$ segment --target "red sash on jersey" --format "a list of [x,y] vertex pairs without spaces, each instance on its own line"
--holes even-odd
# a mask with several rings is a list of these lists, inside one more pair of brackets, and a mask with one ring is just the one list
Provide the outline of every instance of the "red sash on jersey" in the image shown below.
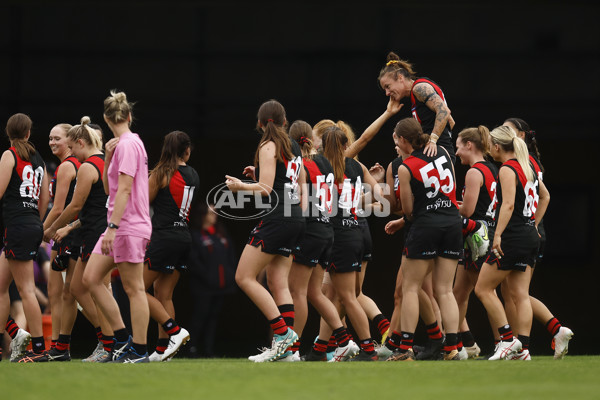
[[490,169],[483,163],[477,162],[471,167],[476,169],[482,173],[487,192],[489,196],[490,200],[493,200],[495,191],[492,188],[492,184],[496,181],[496,177],[495,177]]
[[103,178],[103,175],[105,162],[102,158],[97,155],[93,155],[88,158],[88,159],[83,162],[85,162],[89,163],[95,166],[99,173],[100,180],[104,179]]
[[445,102],[445,98],[443,93],[441,89],[438,85],[431,81],[427,79],[423,78],[419,78],[414,81],[411,90],[410,94],[411,98],[411,108],[413,116],[420,124],[422,122],[416,111],[416,104],[417,100],[413,92],[415,85],[422,83],[426,83],[432,86],[437,94],[439,95],[441,99]]

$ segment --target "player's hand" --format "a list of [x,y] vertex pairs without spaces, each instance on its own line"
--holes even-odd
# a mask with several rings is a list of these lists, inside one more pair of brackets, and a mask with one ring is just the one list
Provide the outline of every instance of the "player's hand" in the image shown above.
[[437,147],[436,143],[434,143],[430,141],[430,142],[427,143],[424,150],[424,154],[429,157],[432,157],[437,155]]
[[501,259],[504,254],[501,248],[501,236],[497,234],[494,237],[493,242],[492,253],[499,259]]
[[405,226],[405,219],[403,218],[399,218],[401,219],[394,220],[387,223],[385,227],[385,231],[388,235],[392,235],[394,234]]
[[236,192],[241,189],[241,188],[243,184],[241,180],[237,178],[226,175],[226,180],[225,182],[227,186],[232,192]]
[[253,166],[246,166],[243,171],[243,175],[251,179],[256,181],[255,174],[255,167]]
[[404,104],[399,102],[399,101],[394,99],[390,96],[386,111],[391,114],[395,114],[399,112],[404,105]]
[[369,172],[376,181],[380,183],[383,183],[385,176],[385,169],[378,162],[369,169]]
[[67,226],[64,227],[59,229],[58,229],[55,234],[53,238],[54,241],[58,243],[62,242],[63,239],[70,233],[71,229]]
[[47,243],[50,243],[50,240],[53,239],[54,236],[56,232],[56,230],[51,227],[48,227],[44,232],[43,241]]

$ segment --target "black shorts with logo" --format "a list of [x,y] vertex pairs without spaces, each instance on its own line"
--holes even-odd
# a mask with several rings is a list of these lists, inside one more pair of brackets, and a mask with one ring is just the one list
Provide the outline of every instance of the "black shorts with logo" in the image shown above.
[[499,260],[492,250],[492,246],[490,243],[490,248],[485,262],[491,265],[497,264],[499,270],[511,270],[524,272],[528,266],[533,267],[535,263],[539,250],[540,240],[537,231],[534,226],[529,229],[516,233],[512,232],[510,233],[504,232],[501,237],[501,242],[500,247],[504,254]]
[[250,234],[247,244],[256,247],[260,246],[262,251],[266,253],[286,256],[290,256],[304,233],[306,224],[304,219],[297,219],[287,218],[285,219],[273,219],[261,220],[258,225],[254,228]]
[[38,250],[43,238],[43,226],[41,220],[11,225],[5,227],[3,242],[5,255],[7,259],[13,259],[23,261],[33,260],[36,259]]
[[418,259],[430,259],[440,257],[459,260],[463,255],[463,246],[462,225],[459,219],[457,223],[444,227],[439,227],[412,225],[406,235],[403,253],[407,258]]
[[81,248],[80,255],[83,262],[87,262],[91,255],[97,242],[102,234],[106,231],[106,225],[100,225],[95,227],[89,228],[84,228],[81,232]]
[[331,272],[340,273],[349,272],[360,272],[363,258],[364,242],[360,228],[355,229],[352,229],[335,232],[330,264],[326,271]]
[[147,264],[149,269],[158,272],[171,274],[176,270],[180,272],[187,270],[187,266],[191,249],[191,237],[188,231],[177,235],[173,235],[163,231],[157,230],[152,232],[151,239],[147,246],[145,256],[144,263]]
[[334,237],[333,226],[320,222],[307,222],[304,234],[295,248],[293,252],[294,262],[311,267],[314,267],[318,264],[325,268],[329,265]]
[[359,226],[364,243],[364,247],[363,252],[362,261],[373,261],[372,253],[373,249],[373,244],[368,222],[366,218],[358,218]]
[[53,243],[52,250],[57,252],[56,256],[51,265],[52,269],[55,271],[64,271],[69,266],[69,260],[76,260],[79,258],[81,250],[81,241],[79,233],[79,230],[75,230],[65,237],[60,243],[56,242]]

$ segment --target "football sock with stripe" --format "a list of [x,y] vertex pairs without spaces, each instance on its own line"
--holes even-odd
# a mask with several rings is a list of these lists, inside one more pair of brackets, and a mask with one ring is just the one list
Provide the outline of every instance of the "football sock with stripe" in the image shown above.
[[164,353],[168,346],[169,342],[169,338],[160,338],[157,340],[156,351],[159,354],[164,354]]
[[295,315],[294,306],[293,304],[282,304],[284,305],[279,305],[278,308],[285,322],[288,327],[293,328],[294,324]]
[[512,342],[513,340],[513,333],[511,328],[509,324],[507,324],[497,329],[500,335],[500,340],[506,342]]
[[170,336],[172,336],[178,334],[181,330],[180,326],[171,318],[169,318],[166,322],[162,324],[162,327],[165,332]]
[[6,331],[12,339],[14,339],[19,329],[19,328],[14,319],[9,315],[7,320],[6,327]]
[[553,336],[557,334],[559,330],[562,326],[559,321],[559,320],[554,317],[547,322],[545,326],[548,332]]
[[287,331],[288,328],[282,316],[278,316],[278,317],[274,319],[269,322],[272,330],[273,330],[274,334],[279,335],[284,335]]

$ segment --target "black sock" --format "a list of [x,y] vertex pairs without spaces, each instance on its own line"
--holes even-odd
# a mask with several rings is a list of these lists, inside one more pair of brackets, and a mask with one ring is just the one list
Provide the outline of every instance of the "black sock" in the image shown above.
[[474,346],[475,342],[474,337],[471,332],[472,331],[466,331],[460,333],[464,348],[465,347],[470,347]]
[[294,306],[293,304],[282,304],[284,305],[279,305],[278,308],[285,322],[288,327],[293,328],[294,322],[295,317]]
[[385,334],[385,332],[389,330],[390,325],[389,321],[383,314],[379,314],[373,318],[373,323],[376,324],[377,328],[381,335]]
[[448,355],[452,350],[456,349],[457,341],[457,333],[446,333],[446,341],[444,346],[444,350]]
[[412,350],[413,346],[414,338],[414,332],[408,332],[402,331],[401,334],[402,341],[400,347],[400,351],[403,353],[407,352],[408,350]]
[[343,326],[333,331],[333,335],[334,334],[339,347],[345,347],[349,342],[349,337],[346,328]]
[[16,323],[13,318],[9,315],[7,320],[6,327],[6,331],[12,339],[14,339],[19,329],[18,325]]
[[386,344],[386,347],[390,350],[394,350],[399,349],[400,346],[402,341],[401,335],[402,334],[396,331],[393,331]]
[[320,339],[316,339],[318,340],[314,343],[312,351],[316,354],[319,355],[323,355],[327,350],[327,348],[328,342]]
[[513,340],[513,333],[511,328],[509,324],[507,324],[503,326],[498,328],[498,333],[499,331],[501,341],[508,342],[512,342]]
[[114,331],[114,336],[117,342],[124,343],[122,342],[127,342],[129,339],[129,334],[126,328],[124,328]]
[[141,356],[145,355],[147,352],[147,345],[145,344],[139,344],[132,342],[132,347],[133,349],[136,353],[137,354]]
[[518,339],[522,344],[522,350],[528,350],[530,342],[530,336],[518,335]]
[[177,323],[171,318],[169,318],[162,326],[163,330],[170,336],[178,334],[181,330],[181,329]]
[[56,349],[62,352],[69,350],[71,335],[66,335],[60,334],[56,344]]
[[38,354],[43,352],[45,349],[45,344],[43,336],[41,337],[32,337],[31,339],[31,343],[33,352]]
[[156,351],[159,354],[164,354],[164,353],[167,348],[169,344],[169,338],[160,338],[157,340]]
[[113,350],[115,341],[114,337],[112,336],[105,335],[103,334],[101,339],[99,340],[102,342],[104,350],[108,352],[110,352]]

